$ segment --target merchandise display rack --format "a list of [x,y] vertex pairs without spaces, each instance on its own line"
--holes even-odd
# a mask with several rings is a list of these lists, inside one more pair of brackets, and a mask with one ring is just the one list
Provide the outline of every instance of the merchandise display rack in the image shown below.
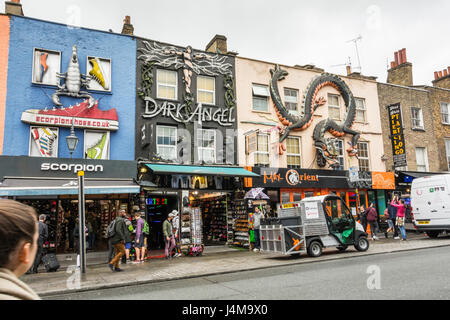
[[248,215],[246,207],[247,200],[244,199],[244,193],[240,192],[235,194],[235,197],[231,204],[232,227],[233,233],[232,244],[243,247],[249,247],[249,236],[248,219]]
[[203,216],[204,230],[204,242],[210,244],[219,244],[228,242],[228,238],[227,229],[228,231],[227,221],[228,203],[226,194],[221,196],[209,197],[201,199],[196,199],[193,203],[193,207],[200,207]]

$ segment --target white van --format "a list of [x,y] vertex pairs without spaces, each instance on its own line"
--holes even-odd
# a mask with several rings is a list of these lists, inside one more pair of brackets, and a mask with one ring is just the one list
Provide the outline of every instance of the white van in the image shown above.
[[436,238],[443,230],[450,230],[450,174],[439,174],[417,178],[412,181],[411,194],[411,204],[414,217],[414,224],[419,231],[425,231],[429,237]]

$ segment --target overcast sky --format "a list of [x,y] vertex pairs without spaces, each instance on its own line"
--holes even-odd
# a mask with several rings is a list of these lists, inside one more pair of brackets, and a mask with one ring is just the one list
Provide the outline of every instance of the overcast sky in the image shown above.
[[[357,42],[363,75],[377,76],[380,82],[386,82],[388,63],[394,59],[394,52],[406,47],[407,58],[413,65],[414,85],[431,85],[435,71],[443,70],[450,65],[450,16],[450,0],[413,1],[323,0],[170,0],[21,0],[25,16],[84,27],[121,33],[124,16],[129,14],[137,36],[183,46],[191,45],[195,49],[203,50],[216,33],[228,37],[228,50],[238,52],[240,56],[288,65],[314,64],[329,72],[345,74],[345,64],[349,58],[354,69],[359,65],[354,42],[350,41],[361,35],[362,39]],[[0,2],[0,11],[4,13],[4,2]]]

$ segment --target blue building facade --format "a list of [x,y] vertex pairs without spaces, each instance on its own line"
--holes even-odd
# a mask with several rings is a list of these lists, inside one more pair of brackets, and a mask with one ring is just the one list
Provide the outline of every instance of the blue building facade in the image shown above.
[[[74,122],[75,134],[79,139],[78,147],[73,154],[73,158],[83,159],[122,160],[134,160],[136,85],[136,40],[131,36],[87,29],[70,27],[66,25],[17,16],[11,16],[7,90],[3,155],[16,156],[44,156],[56,158],[70,158],[70,153],[65,139],[70,133],[71,122]],[[77,72],[72,63],[74,55],[83,80],[85,75],[92,77],[87,87],[81,85],[78,96],[70,96],[75,90],[69,86]],[[37,136],[43,134],[46,142],[49,137],[44,131],[32,133],[37,128],[46,128],[52,139],[52,154],[44,154],[49,146],[41,141],[39,146]],[[55,73],[68,73],[66,77],[58,78]],[[47,129],[53,130],[55,135]],[[61,94],[55,95],[58,90]],[[58,85],[66,87],[61,89]]]

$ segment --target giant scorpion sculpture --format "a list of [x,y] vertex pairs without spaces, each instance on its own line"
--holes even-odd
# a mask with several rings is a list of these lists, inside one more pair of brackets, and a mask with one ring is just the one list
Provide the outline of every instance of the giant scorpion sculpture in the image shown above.
[[79,98],[89,98],[89,107],[93,107],[95,100],[88,91],[81,91],[81,87],[87,87],[92,77],[85,75],[81,74],[77,54],[77,48],[75,44],[72,49],[72,56],[66,73],[57,73],[57,77],[65,80],[64,85],[58,84],[58,89],[52,96],[52,100],[55,105],[62,106],[59,96],[67,96]]
[[331,86],[340,92],[344,100],[347,112],[344,121],[338,124],[332,119],[328,118],[319,122],[314,129],[313,136],[317,157],[317,163],[320,167],[324,167],[328,163],[333,167],[339,165],[338,159],[337,138],[325,138],[325,132],[329,132],[336,137],[342,137],[347,133],[353,136],[350,148],[346,150],[350,156],[357,156],[357,144],[360,134],[351,129],[356,117],[356,104],[352,93],[344,81],[337,76],[328,73],[324,73],[312,79],[307,89],[302,102],[303,114],[298,116],[290,114],[284,105],[280,96],[278,88],[278,81],[282,81],[289,73],[276,65],[275,69],[271,69],[270,94],[280,122],[284,125],[283,132],[280,138],[281,143],[288,137],[290,131],[302,131],[308,128],[312,123],[314,111],[320,106],[325,104],[326,100],[322,97],[318,97],[319,91],[326,86]]

